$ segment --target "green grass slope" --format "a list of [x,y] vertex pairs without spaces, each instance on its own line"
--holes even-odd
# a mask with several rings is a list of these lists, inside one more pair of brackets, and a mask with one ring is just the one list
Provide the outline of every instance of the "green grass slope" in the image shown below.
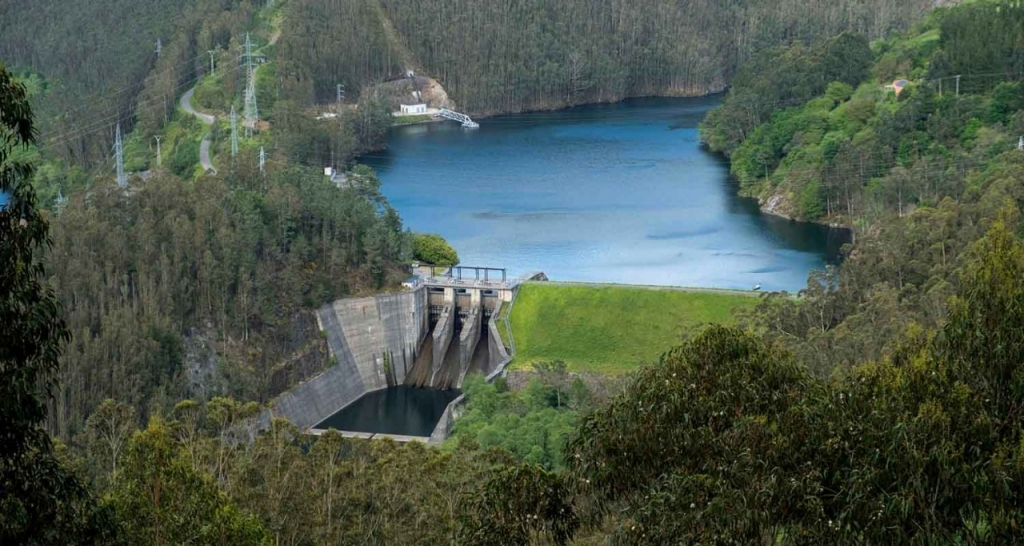
[[510,318],[518,353],[513,368],[528,369],[533,362],[563,360],[570,371],[612,374],[625,373],[643,364],[656,361],[664,352],[678,343],[683,333],[702,324],[733,322],[736,311],[752,308],[759,299],[746,295],[676,291],[612,286],[606,287],[525,284],[520,290]]

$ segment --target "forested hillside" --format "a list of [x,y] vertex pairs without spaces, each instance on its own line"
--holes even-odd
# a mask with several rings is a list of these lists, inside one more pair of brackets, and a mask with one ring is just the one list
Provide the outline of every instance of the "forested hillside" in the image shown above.
[[[191,176],[194,158],[132,177],[124,190],[96,170],[66,170],[48,156],[39,176],[20,157],[35,140],[25,92],[0,65],[0,185],[12,198],[0,221],[0,489],[0,543],[25,544],[665,544],[1013,544],[1024,526],[1024,308],[1024,153],[1016,145],[1024,130],[1024,7],[1016,0],[982,0],[938,12],[903,35],[876,40],[922,7],[906,3],[709,5],[693,27],[679,4],[556,2],[439,2],[430,10],[394,0],[358,4],[339,1],[331,7],[367,25],[368,49],[340,52],[308,35],[267,50],[272,125],[232,156],[214,134],[221,153],[217,176]],[[350,89],[413,65],[441,79],[467,104],[484,97],[506,109],[549,107],[575,88],[581,101],[724,81],[747,55],[722,108],[708,119],[702,132],[710,147],[729,155],[743,190],[782,214],[848,224],[857,235],[842,266],[814,273],[800,298],[768,294],[737,328],[712,327],[665,353],[659,362],[623,379],[626,388],[610,399],[591,391],[558,363],[540,365],[528,387],[513,393],[504,382],[467,384],[469,399],[450,441],[439,448],[308,435],[279,420],[259,431],[254,419],[268,397],[326,364],[308,310],[331,298],[393,285],[411,244],[371,171],[355,169],[342,189],[308,167],[324,150],[378,130],[379,105],[370,93],[338,116],[336,134],[313,125],[305,101],[329,101],[340,72]],[[132,119],[140,136],[196,129],[162,105],[168,82],[186,83],[205,68],[188,69],[190,55],[216,43],[221,67],[232,62],[249,5],[215,1],[207,5],[226,19],[213,35],[186,22],[164,50]],[[737,22],[704,52],[727,63],[708,72],[663,37],[719,22],[718,9],[732,9]],[[290,0],[282,12],[344,33],[346,19],[315,21],[316,3]],[[37,201],[37,192],[72,176],[81,179],[65,204]],[[219,108],[238,101],[238,86],[225,79]],[[253,148],[275,145],[263,173],[255,165]],[[570,78],[566,75],[598,73],[619,87]],[[487,32],[416,40],[477,25]],[[623,67],[650,58],[648,78]],[[537,42],[513,41],[512,24]],[[48,79],[32,77],[37,93],[47,93]],[[578,34],[560,43],[558,24]],[[908,81],[900,93],[885,87],[898,78]],[[568,43],[591,49],[566,57]],[[388,47],[388,58],[366,53]]]
[[60,363],[61,390],[56,395],[51,425],[64,438],[77,431],[100,401],[111,398],[131,404],[143,420],[151,409],[168,408],[182,398],[208,399],[219,394],[261,402],[324,367],[328,358],[310,309],[347,294],[378,289],[396,283],[400,263],[410,250],[398,216],[380,197],[377,180],[368,175],[343,192],[318,175],[285,168],[265,178],[251,172],[226,173],[226,177],[183,182],[170,175],[158,176],[127,197],[113,187],[98,186],[88,195],[75,195],[54,225],[53,246],[47,262],[73,338]]
[[[294,34],[290,47],[281,49],[288,60],[308,70],[315,82],[317,101],[330,100],[337,82],[356,88],[401,74],[403,69],[416,69],[438,79],[458,104],[477,114],[521,111],[649,95],[701,95],[725,90],[739,65],[759,50],[796,41],[812,42],[848,29],[873,39],[909,25],[934,5],[932,0],[866,0],[815,3],[787,0],[782,2],[689,0],[684,2],[657,0],[599,2],[535,1],[530,2],[386,0],[299,0],[291,3],[288,19]],[[345,14],[325,18],[322,13]]]
[[[645,0],[641,2],[425,2],[418,0],[290,0],[274,5],[254,0],[175,0],[152,5],[116,0],[57,2],[13,1],[0,6],[0,58],[17,72],[36,74],[40,90],[34,97],[44,144],[50,156],[76,163],[97,164],[110,158],[114,125],[120,122],[125,132],[139,126],[138,142],[148,147],[160,127],[172,118],[178,96],[210,71],[210,51],[219,70],[215,103],[241,94],[244,73],[239,60],[244,33],[258,29],[261,15],[280,14],[278,44],[263,53],[275,64],[261,75],[261,103],[269,108],[278,98],[299,109],[335,101],[337,84],[345,85],[348,100],[358,100],[364,88],[403,75],[408,68],[438,79],[458,105],[478,114],[549,108],[642,95],[697,95],[724,90],[741,64],[761,49],[796,41],[813,42],[847,28],[873,39],[908,25],[929,7],[932,1],[853,0],[808,6],[794,0],[779,3],[738,0],[731,2]],[[271,35],[255,36],[258,46],[267,46]]]
[[[711,147],[732,156],[732,169],[745,193],[759,198],[766,209],[792,217],[842,223],[855,229],[856,243],[841,269],[815,274],[800,306],[779,298],[766,301],[751,322],[798,353],[816,372],[828,375],[884,354],[909,321],[934,329],[944,321],[947,299],[961,286],[960,268],[973,257],[972,248],[996,218],[1016,218],[1022,205],[1020,189],[1024,183],[1024,153],[1016,149],[1024,130],[1024,7],[1015,2],[982,2],[935,12],[907,36],[876,42],[869,52],[866,43],[845,47],[845,73],[835,71],[827,50],[800,48],[768,50],[743,69],[722,107],[708,116],[701,132]],[[908,81],[898,96],[890,84],[897,78]]]
[[[129,0],[41,0],[13,0],[0,5],[0,58],[15,72],[31,71],[41,77],[42,89],[33,97],[43,138],[41,143],[55,156],[77,163],[109,159],[113,138],[113,126],[120,121],[127,133],[133,126],[136,112],[151,136],[157,119],[162,124],[173,111],[177,97],[185,88],[181,86],[209,67],[207,50],[224,50],[223,60],[233,70],[237,65],[236,41],[253,17],[254,9],[251,0],[173,0],[152,3]],[[157,55],[157,41],[161,42],[161,54]]]

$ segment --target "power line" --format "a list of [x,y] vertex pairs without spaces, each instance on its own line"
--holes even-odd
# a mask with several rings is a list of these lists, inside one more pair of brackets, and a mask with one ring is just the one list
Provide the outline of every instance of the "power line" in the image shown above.
[[[107,129],[114,120],[123,121],[123,113],[120,108],[115,107],[107,110],[96,118],[78,126],[74,132],[62,134],[60,138],[42,141],[38,148],[42,150],[54,148],[59,145],[68,143],[82,137],[90,135]],[[174,92],[176,97],[178,91],[191,86],[203,76],[196,76],[179,84],[175,88]],[[162,95],[146,101],[137,102],[135,107],[151,106],[159,103],[164,99]]]

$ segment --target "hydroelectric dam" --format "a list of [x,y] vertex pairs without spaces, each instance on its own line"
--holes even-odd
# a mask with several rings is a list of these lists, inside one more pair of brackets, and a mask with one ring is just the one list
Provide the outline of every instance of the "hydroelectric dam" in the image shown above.
[[446,438],[455,410],[463,400],[458,391],[468,374],[483,374],[489,381],[501,374],[511,358],[499,334],[496,320],[503,306],[510,305],[520,284],[525,280],[544,279],[543,273],[510,280],[505,269],[457,266],[406,281],[404,292],[338,300],[317,310],[318,324],[329,345],[331,364],[323,373],[281,395],[273,402],[270,413],[316,435],[331,427],[350,437],[439,442]]

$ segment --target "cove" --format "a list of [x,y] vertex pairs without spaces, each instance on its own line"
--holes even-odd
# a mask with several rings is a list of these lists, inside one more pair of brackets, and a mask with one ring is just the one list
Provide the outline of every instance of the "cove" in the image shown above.
[[394,128],[390,134],[388,150],[364,156],[361,161],[379,172],[383,192],[412,231],[441,234],[457,249],[463,264],[507,267],[513,275],[542,270],[553,280],[749,289],[757,284],[768,290],[798,290],[805,286],[809,271],[838,259],[839,248],[848,240],[846,232],[815,224],[795,222],[761,213],[755,201],[738,197],[725,161],[701,147],[697,127],[708,111],[719,103],[719,97],[691,99],[636,99],[619,103],[483,119],[479,130],[467,130],[452,122]]

